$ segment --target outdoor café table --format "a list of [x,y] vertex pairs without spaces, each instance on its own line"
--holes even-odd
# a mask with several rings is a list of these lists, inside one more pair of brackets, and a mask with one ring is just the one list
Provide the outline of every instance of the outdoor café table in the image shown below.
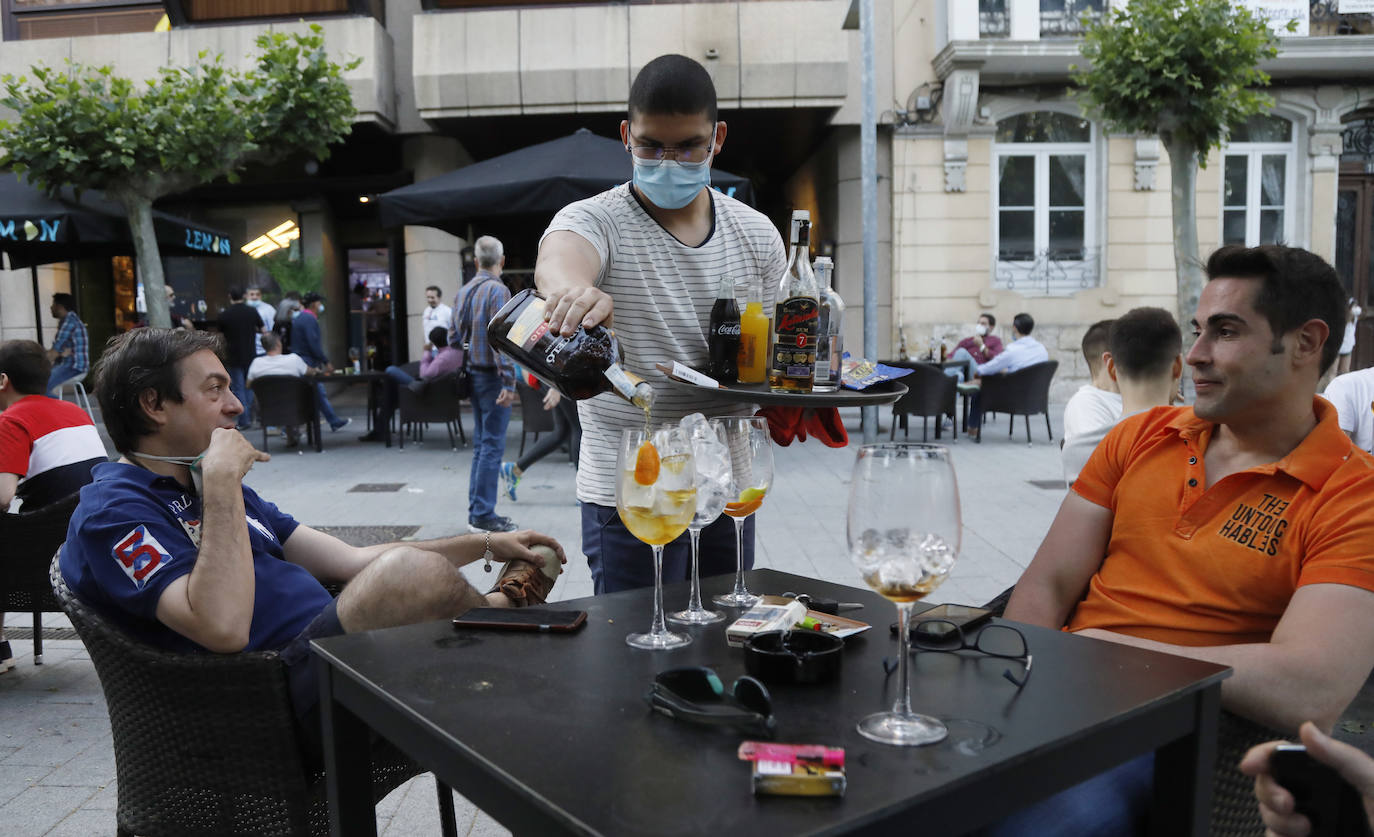
[[[373,370],[363,370],[356,373],[345,369],[337,369],[333,373],[317,376],[317,381],[322,383],[341,384],[368,384],[366,430],[371,431],[373,418],[376,414],[379,401],[382,396],[381,392],[386,376],[384,372]],[[391,447],[391,430],[389,422],[386,427],[376,429],[382,434],[386,447]]]
[[[640,697],[658,671],[677,666],[710,665],[728,686],[745,671],[741,650],[726,646],[723,623],[692,629],[696,641],[681,649],[651,653],[626,646],[625,634],[645,628],[651,616],[652,588],[560,602],[546,607],[587,610],[587,624],[573,634],[457,629],[446,621],[333,637],[311,643],[321,669],[326,762],[333,834],[374,834],[367,731],[372,728],[517,835],[646,835],[955,834],[991,822],[1139,754],[1156,751],[1153,832],[1164,836],[1206,833],[1221,682],[1231,671],[1221,666],[1022,625],[1035,664],[1021,694],[1001,673],[1015,662],[963,653],[919,652],[912,666],[912,707],[951,721],[954,732],[944,743],[914,749],[885,746],[861,738],[854,726],[866,714],[891,708],[897,677],[885,675],[882,658],[895,652],[894,606],[874,593],[770,570],[748,572],[748,588],[769,593],[802,592],[866,605],[845,615],[874,624],[872,630],[847,640],[841,676],[827,685],[771,685],[779,741],[844,747],[849,788],[843,797],[754,797],[750,789],[750,766],[735,756],[742,734],[677,721],[652,712]],[[668,611],[685,603],[688,587],[681,583],[664,589]],[[730,575],[702,579],[707,598],[734,582]]]

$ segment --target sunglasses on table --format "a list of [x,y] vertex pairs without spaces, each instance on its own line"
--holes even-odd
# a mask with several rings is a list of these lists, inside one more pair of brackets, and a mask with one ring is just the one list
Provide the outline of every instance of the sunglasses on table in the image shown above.
[[[1024,671],[1019,678],[1009,669],[1004,670],[1002,676],[1020,689],[1028,681],[1033,663],[1024,634],[1015,627],[1000,624],[984,625],[967,635],[959,625],[946,620],[935,619],[916,622],[912,631],[912,647],[916,650],[954,653],[969,650],[991,657],[1019,661],[1024,665]],[[896,661],[885,657],[882,665],[889,676],[896,668]]]
[[707,667],[694,666],[670,669],[660,673],[642,697],[652,709],[673,718],[699,724],[733,727],[757,735],[772,737],[777,722],[773,716],[771,696],[761,681],[749,676],[740,676],[727,688],[715,671]]

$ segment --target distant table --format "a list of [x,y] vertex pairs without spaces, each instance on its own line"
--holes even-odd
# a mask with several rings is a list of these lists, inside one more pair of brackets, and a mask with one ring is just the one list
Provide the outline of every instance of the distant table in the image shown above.
[[[1206,834],[1221,685],[1229,668],[1028,626],[1023,627],[1035,662],[1030,680],[1021,692],[1001,676],[1007,661],[973,655],[921,652],[912,659],[912,708],[954,721],[951,739],[925,748],[897,748],[869,742],[854,730],[860,717],[891,707],[897,676],[886,677],[881,660],[896,651],[893,605],[870,592],[769,570],[747,573],[749,589],[776,594],[789,589],[867,605],[849,616],[873,623],[874,629],[848,640],[840,680],[820,686],[772,686],[779,741],[843,746],[847,755],[848,793],[842,798],[753,797],[747,764],[735,758],[740,735],[674,721],[650,711],[640,697],[658,670],[685,665],[711,665],[727,684],[744,672],[741,650],[726,647],[723,624],[692,629],[694,644],[675,651],[647,652],[627,647],[624,636],[650,622],[652,589],[554,603],[550,608],[587,610],[587,626],[571,635],[458,630],[445,621],[324,639],[311,643],[321,670],[332,833],[374,835],[367,729],[375,730],[516,834],[557,835],[848,834],[953,834],[984,825],[1140,754],[1156,751],[1156,800],[1151,826],[1158,835]],[[671,611],[687,600],[686,584],[666,587],[664,604]],[[706,595],[729,589],[733,575],[703,579]]]
[[[368,384],[367,409],[367,431],[373,430],[372,423],[379,401],[379,389],[385,385],[386,374],[382,371],[364,370],[356,373],[337,370],[333,373],[317,376],[316,380],[322,383]],[[389,421],[385,428],[380,428],[386,448],[391,446],[391,430]]]

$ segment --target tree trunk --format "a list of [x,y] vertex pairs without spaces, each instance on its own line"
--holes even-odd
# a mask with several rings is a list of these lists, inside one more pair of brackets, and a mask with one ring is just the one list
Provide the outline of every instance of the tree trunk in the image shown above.
[[171,328],[170,313],[165,292],[165,282],[158,244],[154,232],[151,200],[135,195],[122,195],[118,197],[125,208],[135,247],[137,272],[143,286],[149,327]]
[[1179,324],[1186,334],[1191,332],[1188,326],[1194,315],[1203,283],[1203,267],[1199,255],[1196,209],[1196,181],[1198,157],[1195,147],[1190,143],[1180,140],[1166,131],[1160,134],[1170,160],[1173,240],[1177,287],[1177,310]]

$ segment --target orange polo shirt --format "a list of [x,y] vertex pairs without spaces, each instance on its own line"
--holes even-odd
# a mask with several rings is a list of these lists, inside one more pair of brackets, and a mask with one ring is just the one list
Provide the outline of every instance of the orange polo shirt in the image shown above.
[[1069,621],[1066,629],[1102,628],[1142,638],[1188,646],[1267,642],[1298,586],[1334,582],[1374,591],[1374,457],[1356,448],[1338,426],[1336,409],[1322,398],[1313,398],[1318,425],[1292,452],[1278,461],[1230,475],[1205,490],[1203,455],[1216,425],[1196,418],[1191,407],[1154,409],[1121,422],[1100,444],[1072,486],[1075,493],[1114,513],[1107,555]]

